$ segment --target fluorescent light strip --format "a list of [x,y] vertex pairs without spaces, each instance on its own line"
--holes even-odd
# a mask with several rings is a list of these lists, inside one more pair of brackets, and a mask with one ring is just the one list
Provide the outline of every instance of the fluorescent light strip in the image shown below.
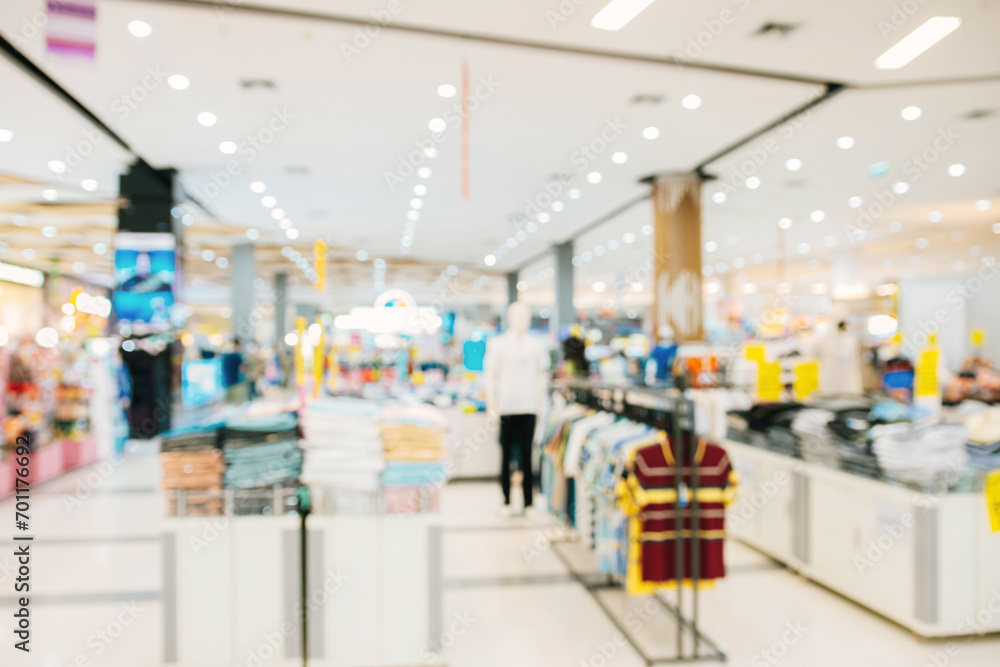
[[44,273],[38,270],[9,264],[0,262],[0,280],[36,287],[41,287],[44,282]]
[[930,19],[885,52],[875,62],[875,66],[879,69],[900,69],[909,63],[959,27],[961,23],[961,19],[957,17],[944,17],[938,16]]
[[617,31],[626,25],[651,4],[655,0],[612,0],[591,20],[591,25],[599,30]]

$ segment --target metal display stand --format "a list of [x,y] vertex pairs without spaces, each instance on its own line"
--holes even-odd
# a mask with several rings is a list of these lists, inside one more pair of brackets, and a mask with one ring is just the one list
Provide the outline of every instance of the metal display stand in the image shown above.
[[[597,594],[599,590],[620,587],[617,583],[588,581],[571,569],[568,561],[558,549],[554,550],[576,579],[588,591],[608,617],[648,665],[709,661],[726,662],[728,657],[715,641],[705,635],[699,627],[699,599],[701,540],[698,529],[700,516],[698,494],[700,483],[698,466],[693,465],[694,451],[688,452],[686,440],[696,443],[694,404],[677,390],[657,390],[591,383],[573,383],[562,387],[563,395],[570,401],[598,410],[609,412],[671,433],[674,457],[674,490],[678,500],[674,504],[674,524],[678,537],[674,543],[676,599],[671,601],[662,591],[653,596],[676,620],[676,655],[666,658],[653,658],[645,654]],[[683,533],[684,522],[681,502],[685,463],[690,455],[692,466],[687,489],[691,498],[691,615],[685,617],[683,587],[685,568],[684,542],[680,538]],[[685,641],[686,636],[692,637],[690,642]]]

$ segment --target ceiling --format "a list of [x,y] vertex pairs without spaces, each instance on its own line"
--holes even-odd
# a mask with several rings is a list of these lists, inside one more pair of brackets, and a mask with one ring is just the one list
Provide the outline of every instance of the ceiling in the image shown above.
[[[875,281],[912,273],[964,270],[999,247],[991,226],[1000,220],[1000,175],[986,146],[1000,145],[1000,49],[994,37],[1000,6],[994,2],[954,0],[946,13],[964,19],[960,29],[900,71],[877,70],[873,59],[941,8],[924,6],[911,16],[896,14],[894,0],[829,3],[659,0],[620,32],[595,31],[588,22],[605,3],[461,0],[426,3],[343,0],[331,15],[330,3],[98,0],[97,59],[84,62],[49,56],[42,36],[25,28],[43,7],[36,0],[8,0],[0,6],[0,34],[125,141],[123,149],[13,63],[0,58],[0,83],[11,103],[0,110],[0,126],[15,136],[0,146],[0,172],[15,178],[0,183],[0,228],[9,261],[47,268],[56,256],[62,271],[107,276],[110,260],[93,252],[94,243],[111,243],[118,175],[137,155],[156,167],[175,167],[191,200],[187,272],[200,299],[226,301],[228,272],[199,254],[207,248],[217,258],[256,229],[258,277],[294,268],[280,250],[287,244],[308,258],[313,239],[325,238],[332,248],[331,286],[320,296],[303,287],[298,296],[341,308],[370,301],[377,291],[371,260],[385,258],[387,285],[411,288],[423,302],[457,291],[460,301],[504,300],[503,273],[521,269],[526,295],[540,303],[550,298],[548,247],[576,236],[581,296],[612,273],[633,275],[649,255],[650,204],[639,202],[585,234],[579,232],[647,193],[642,177],[700,167],[718,178],[705,186],[703,238],[718,247],[702,254],[707,273],[728,283],[827,280],[836,256],[859,255]],[[437,95],[442,83],[460,87],[465,66],[474,100],[466,131],[455,121],[435,140],[428,121],[457,118],[457,99]],[[899,180],[911,187],[857,237],[858,216]],[[748,143],[740,142],[823,94],[829,82],[846,88],[796,120]],[[522,216],[531,203],[549,204],[544,193],[561,171],[560,211],[548,209],[549,221],[524,226]],[[953,138],[931,166],[914,173],[906,161],[932,148],[939,131]],[[301,235],[292,243],[260,199],[271,195]],[[776,145],[751,171],[762,183],[752,191],[732,174],[749,159]],[[426,186],[410,246],[401,245],[416,185]],[[399,10],[367,40],[358,32],[389,6]],[[153,27],[150,37],[136,38],[125,27],[137,18]],[[191,87],[175,91],[164,78],[183,73]],[[238,174],[216,189],[228,161],[235,161]],[[778,219],[791,218],[780,259]],[[195,118],[206,110],[218,116],[215,125],[203,128]],[[918,120],[904,121],[899,112],[912,105],[923,110]],[[57,176],[46,166],[53,159],[75,165]],[[463,145],[468,149],[468,197],[463,196]],[[446,286],[438,277],[449,264],[461,270]],[[702,98],[700,107],[689,111],[680,101],[692,93]],[[219,151],[223,140],[245,147],[232,156]],[[398,168],[430,166],[427,179]],[[873,179],[868,167],[886,161],[885,173]],[[961,178],[947,175],[950,164],[966,165]],[[854,147],[842,151],[834,141],[853,136]],[[42,199],[46,187],[58,190],[55,203]],[[96,192],[82,190],[82,179],[97,180]],[[647,126],[660,129],[656,140],[642,137]],[[428,159],[419,149],[432,143],[438,154]],[[976,210],[976,200],[995,200],[989,210]],[[267,184],[263,194],[249,190],[255,180]],[[40,233],[48,225],[59,229],[51,240]],[[720,188],[728,194],[724,204],[711,199]],[[790,158],[801,160],[801,170],[787,171]],[[767,23],[788,28],[756,34]],[[592,144],[602,148],[587,157],[580,148]],[[506,247],[494,266],[483,260]],[[822,223],[809,220],[816,209],[825,213]],[[69,156],[87,150],[78,166]]]

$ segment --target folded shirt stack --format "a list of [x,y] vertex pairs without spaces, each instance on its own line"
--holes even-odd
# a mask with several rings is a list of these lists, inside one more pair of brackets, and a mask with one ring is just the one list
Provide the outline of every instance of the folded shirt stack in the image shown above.
[[445,433],[448,426],[447,419],[437,407],[422,405],[396,405],[388,406],[378,415],[387,461],[419,461],[430,462],[441,461],[446,457],[445,446]]
[[379,476],[384,466],[381,434],[376,420],[379,409],[378,404],[365,400],[345,397],[321,399],[313,402],[304,410],[301,421],[304,438],[302,445],[305,451],[302,480],[316,489],[378,492]]
[[969,455],[966,450],[969,434],[965,427],[960,425],[942,424],[922,427],[904,423],[876,427],[872,433],[874,440],[873,448],[881,467],[888,476],[903,482],[915,485],[923,489],[950,488],[959,482],[969,463]]
[[[213,448],[196,451],[187,451],[183,450],[162,452],[160,456],[162,473],[161,486],[169,492],[183,490],[185,497],[185,515],[203,516],[220,514],[222,506],[221,494],[225,465],[220,451]],[[177,493],[168,493],[168,515],[177,516]]]

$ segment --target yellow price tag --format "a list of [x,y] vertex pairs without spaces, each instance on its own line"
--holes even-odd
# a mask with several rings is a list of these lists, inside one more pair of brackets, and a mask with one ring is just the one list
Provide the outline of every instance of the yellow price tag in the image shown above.
[[978,329],[972,329],[971,334],[971,339],[973,347],[982,347],[985,343],[985,331],[982,329],[976,328]]
[[765,360],[765,346],[758,344],[746,345],[745,352],[745,358],[750,361],[756,361],[762,364]]
[[939,349],[935,347],[929,347],[920,352],[916,369],[915,396],[938,396],[938,378],[937,373],[938,369]]
[[797,400],[804,400],[819,389],[819,365],[817,361],[810,361],[797,364],[795,368],[795,377],[793,385],[794,390]]
[[1000,471],[994,471],[988,475],[986,479],[985,490],[992,531],[995,532],[1000,532]]
[[779,362],[768,363],[764,362],[759,364],[758,385],[758,397],[762,400],[773,401],[777,401],[781,399],[782,386],[780,381],[781,367]]
[[425,377],[423,372],[417,371],[412,374],[412,383],[415,385],[423,385],[425,381]]

